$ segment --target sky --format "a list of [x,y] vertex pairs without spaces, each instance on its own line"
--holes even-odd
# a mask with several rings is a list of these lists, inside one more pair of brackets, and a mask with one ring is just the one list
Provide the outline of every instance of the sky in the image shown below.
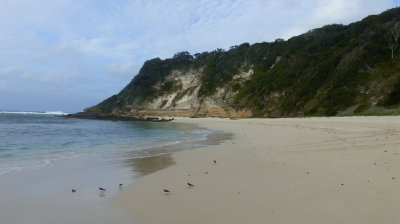
[[227,49],[231,46],[246,42],[253,43],[274,40],[278,38],[288,38],[328,24],[336,23],[347,24],[400,5],[400,0],[0,0],[0,110],[77,112],[96,104],[108,97],[118,93],[138,72],[144,61],[157,57],[164,58],[172,57],[174,53],[187,50],[193,54],[220,48]]

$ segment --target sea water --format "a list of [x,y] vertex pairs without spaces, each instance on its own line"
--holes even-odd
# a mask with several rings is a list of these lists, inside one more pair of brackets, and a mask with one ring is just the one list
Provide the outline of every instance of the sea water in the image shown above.
[[[208,144],[207,139],[211,136],[215,136],[214,132],[191,125],[174,122],[148,122],[108,121],[73,119],[61,118],[62,112],[0,112],[0,223],[15,224],[26,224],[37,223],[46,224],[93,223],[102,224],[115,223],[126,224],[133,222],[124,212],[110,206],[108,199],[122,190],[119,186],[121,182],[124,188],[142,175],[156,171],[173,163],[170,152],[190,147]],[[107,188],[105,192],[99,191],[99,187]],[[154,193],[162,193],[162,185],[160,191]],[[76,188],[76,192],[71,191]]]
[[119,121],[115,122],[109,121],[70,119],[59,117],[63,112],[0,112],[0,175],[34,169],[38,169],[65,161],[77,159],[82,160],[114,160],[139,157],[151,156],[155,153],[154,149],[159,147],[186,144],[203,140],[212,133],[208,130],[195,128],[168,122],[135,122]]

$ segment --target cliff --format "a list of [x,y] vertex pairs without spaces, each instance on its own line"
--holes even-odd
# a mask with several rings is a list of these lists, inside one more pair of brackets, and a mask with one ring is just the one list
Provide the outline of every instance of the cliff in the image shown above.
[[252,44],[244,43],[226,50],[219,49],[192,55],[187,52],[181,52],[168,59],[155,58],[146,62],[135,77],[121,92],[86,110],[87,112],[120,116],[184,116],[201,117],[205,116],[228,117],[263,117],[341,115],[398,114],[400,101],[400,67],[399,54],[396,50],[400,42],[400,8],[395,8],[378,15],[370,16],[358,22],[347,25],[334,24],[325,26],[286,40],[278,39],[273,42],[267,42]]

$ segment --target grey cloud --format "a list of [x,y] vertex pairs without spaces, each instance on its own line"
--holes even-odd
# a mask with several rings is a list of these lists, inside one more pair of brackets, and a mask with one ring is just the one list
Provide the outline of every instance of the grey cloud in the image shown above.
[[107,66],[107,69],[110,73],[126,77],[130,77],[132,76],[132,72],[136,66],[135,67],[135,62],[131,61],[125,61],[127,62],[114,63]]
[[72,104],[74,109],[89,106],[117,92],[126,85],[145,60],[155,57],[171,57],[176,51],[188,50],[193,53],[212,50],[216,48],[224,48],[245,42],[253,42],[271,41],[280,37],[287,38],[329,23],[349,23],[368,15],[377,13],[397,5],[391,0],[200,0],[68,0],[37,0],[33,1],[19,0],[1,0],[0,8],[0,109],[7,105],[14,106],[8,98],[14,96],[22,104],[30,98],[42,103],[36,104],[49,107],[51,102],[58,106],[57,100]]

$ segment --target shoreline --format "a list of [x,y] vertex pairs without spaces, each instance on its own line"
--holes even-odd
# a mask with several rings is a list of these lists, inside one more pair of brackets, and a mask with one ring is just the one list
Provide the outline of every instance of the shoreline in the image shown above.
[[[212,144],[207,136],[214,133],[200,128],[196,125],[182,124],[157,124],[143,123],[148,130],[159,130],[159,133],[171,130],[170,138],[157,139],[158,135],[140,145],[138,141],[136,145],[124,144],[100,145],[94,148],[92,154],[84,153],[79,156],[56,161],[48,165],[30,169],[26,169],[0,174],[0,187],[2,191],[0,199],[3,203],[0,207],[1,221],[8,224],[41,223],[113,223],[131,223],[130,217],[120,210],[111,206],[108,200],[142,176],[152,173],[174,164],[171,155],[173,151],[186,149],[190,145]],[[127,122],[122,121],[122,125],[133,125]],[[106,149],[103,155],[98,149]],[[99,187],[105,188],[107,191],[99,191]],[[174,135],[174,130],[179,130],[179,134]],[[119,183],[123,184],[123,189],[119,188]]]
[[[173,122],[194,123],[211,130],[223,130],[234,134],[233,139],[222,144],[172,153],[175,164],[159,171],[142,177],[122,192],[110,199],[111,205],[124,211],[138,223],[263,223],[268,222],[279,223],[393,223],[400,215],[399,196],[400,176],[396,173],[400,168],[400,149],[396,148],[400,141],[395,134],[400,130],[400,117],[335,117],[331,118],[247,119],[234,120],[210,118],[178,118]],[[169,189],[172,193],[166,196],[162,191],[163,187]],[[186,182],[194,184],[194,188],[187,188]],[[215,158],[218,164],[212,164]]]
[[[142,156],[122,159],[121,162],[127,164],[124,166],[131,168],[132,172],[136,173],[136,178],[140,179],[143,177],[167,168],[171,166],[175,165],[174,157],[173,155],[180,152],[189,150],[193,150],[206,147],[215,146],[227,141],[231,140],[232,136],[230,133],[223,132],[219,131],[209,130],[213,133],[209,133],[205,139],[180,142],[179,144],[168,145],[157,147],[149,148],[140,152],[142,153]],[[187,123],[181,122],[184,124],[192,126],[186,130],[208,130],[193,123]],[[138,181],[136,179],[132,182]]]

